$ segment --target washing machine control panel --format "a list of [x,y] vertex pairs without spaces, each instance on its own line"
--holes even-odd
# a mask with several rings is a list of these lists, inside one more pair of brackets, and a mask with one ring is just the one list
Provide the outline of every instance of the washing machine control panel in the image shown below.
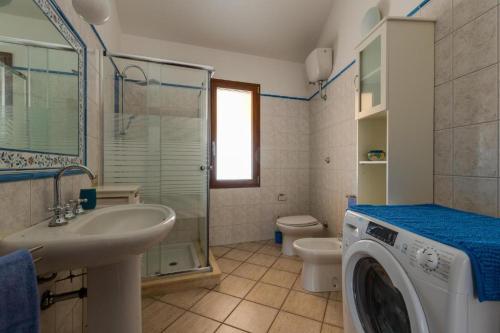
[[409,257],[409,263],[412,267],[423,270],[426,273],[435,277],[444,282],[448,282],[450,269],[452,263],[454,258],[454,254],[440,248],[437,248],[421,239],[415,239],[409,244],[403,244],[402,247],[406,247],[407,256]]

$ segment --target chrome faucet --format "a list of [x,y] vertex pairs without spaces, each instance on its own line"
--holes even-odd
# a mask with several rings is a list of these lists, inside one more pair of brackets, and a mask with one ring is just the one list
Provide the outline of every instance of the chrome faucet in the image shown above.
[[49,227],[55,227],[64,225],[68,223],[67,219],[73,218],[75,216],[72,210],[70,203],[63,205],[62,202],[61,186],[60,182],[65,172],[73,170],[79,170],[84,172],[92,181],[96,179],[95,173],[90,169],[82,165],[70,165],[61,168],[54,176],[54,206],[48,210],[54,211],[54,216],[49,223]]

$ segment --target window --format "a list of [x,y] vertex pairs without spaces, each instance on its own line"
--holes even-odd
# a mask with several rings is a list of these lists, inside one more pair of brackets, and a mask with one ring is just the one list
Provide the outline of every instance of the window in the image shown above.
[[240,82],[212,79],[211,84],[211,113],[212,157],[211,188],[258,187],[260,182],[260,167],[259,160],[260,138],[260,85]]

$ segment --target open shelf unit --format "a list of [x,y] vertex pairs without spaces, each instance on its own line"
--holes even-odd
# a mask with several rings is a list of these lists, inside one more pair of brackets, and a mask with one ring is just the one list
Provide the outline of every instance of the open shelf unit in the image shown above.
[[[357,54],[356,99],[355,109],[357,122],[357,190],[358,204],[398,204],[433,203],[433,125],[434,91],[434,22],[428,20],[409,18],[393,18],[389,17],[380,22],[362,41],[356,49]],[[369,161],[367,155],[370,150],[383,150],[387,154],[384,161]]]

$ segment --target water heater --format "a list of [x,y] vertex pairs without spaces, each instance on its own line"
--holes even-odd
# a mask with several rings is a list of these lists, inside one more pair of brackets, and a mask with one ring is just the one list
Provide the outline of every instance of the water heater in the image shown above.
[[305,62],[308,79],[310,83],[315,83],[321,81],[326,81],[329,77],[332,71],[333,61],[333,50],[330,48],[317,48],[310,53]]
[[327,99],[326,92],[323,91],[324,86],[324,82],[328,80],[333,68],[333,50],[330,48],[317,48],[310,53],[305,62],[308,79],[310,83],[319,83],[320,93],[321,98],[325,100]]

